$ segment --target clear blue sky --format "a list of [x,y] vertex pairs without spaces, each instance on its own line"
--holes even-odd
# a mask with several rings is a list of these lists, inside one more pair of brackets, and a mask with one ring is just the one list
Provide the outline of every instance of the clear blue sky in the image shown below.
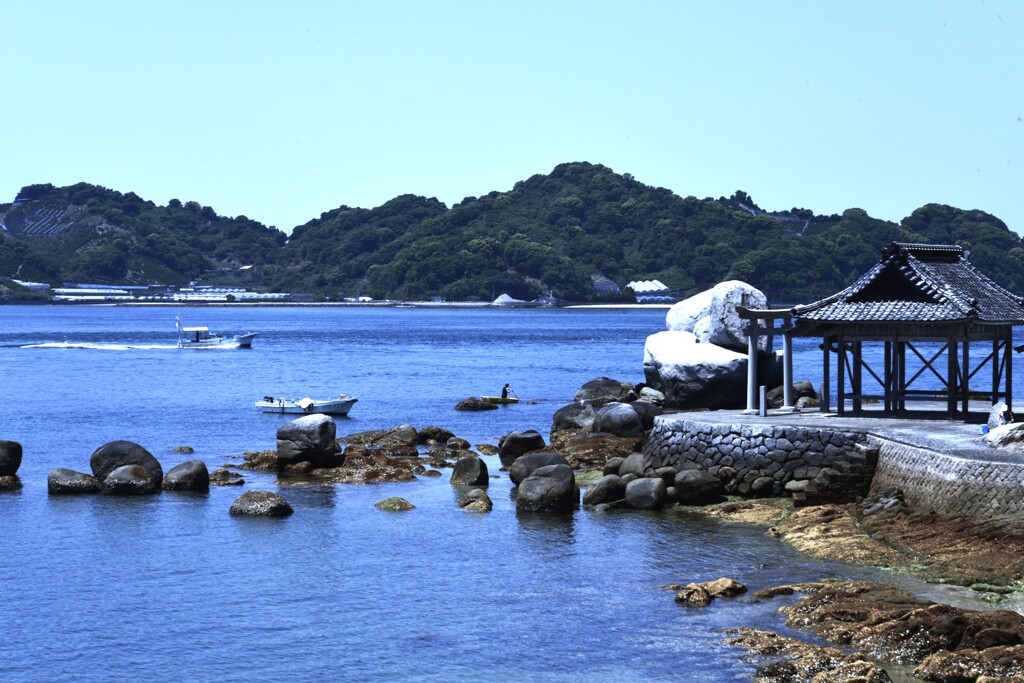
[[194,200],[230,217],[243,214],[286,231],[340,205],[374,207],[401,193],[433,196],[448,204],[498,190],[567,161],[591,161],[683,195],[719,197],[744,189],[765,209],[807,208],[822,214],[858,207],[877,217],[897,221],[927,202],[988,210],[1024,233],[1024,2],[901,2],[465,1],[412,2],[152,0],[7,2],[2,11],[0,201],[11,201],[24,184],[90,182],[165,204],[169,199]]

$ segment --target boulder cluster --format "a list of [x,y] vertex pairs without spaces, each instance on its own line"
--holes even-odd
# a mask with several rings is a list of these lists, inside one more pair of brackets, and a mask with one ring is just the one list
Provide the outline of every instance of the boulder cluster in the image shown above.
[[[667,312],[666,330],[647,337],[643,363],[646,384],[664,394],[664,406],[675,409],[734,409],[743,407],[746,401],[748,340],[747,321],[740,318],[736,312],[737,304],[750,309],[767,309],[767,299],[762,292],[741,281],[727,281],[676,304]],[[767,352],[767,339],[761,336],[757,346],[758,384],[774,387],[782,385],[782,364],[777,354]]]
[[[224,470],[218,470],[211,475],[202,460],[192,460],[179,464],[165,473],[159,461],[143,446],[127,440],[119,440],[105,444],[94,451],[90,458],[90,473],[60,467],[52,469],[47,476],[48,494],[55,496],[72,496],[88,494],[104,494],[118,496],[136,496],[154,494],[164,491],[187,492],[208,492],[210,485],[243,483],[239,476]],[[255,490],[246,492],[234,502],[230,509],[231,515],[267,516],[278,517],[293,513],[291,507],[279,494]],[[20,443],[0,439],[0,490],[14,490],[22,487],[16,473],[21,464],[23,451]]]

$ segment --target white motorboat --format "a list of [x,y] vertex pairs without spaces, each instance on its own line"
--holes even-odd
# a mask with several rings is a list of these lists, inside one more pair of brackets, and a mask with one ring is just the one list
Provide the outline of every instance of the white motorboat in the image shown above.
[[178,330],[178,348],[251,348],[253,339],[258,333],[248,333],[243,335],[225,336],[213,333],[207,326],[195,327],[181,327],[180,319],[176,317],[176,326]]
[[347,415],[358,399],[341,393],[336,399],[318,400],[307,398],[292,400],[270,396],[264,396],[262,400],[255,402],[255,406],[265,413],[296,414],[310,414]]

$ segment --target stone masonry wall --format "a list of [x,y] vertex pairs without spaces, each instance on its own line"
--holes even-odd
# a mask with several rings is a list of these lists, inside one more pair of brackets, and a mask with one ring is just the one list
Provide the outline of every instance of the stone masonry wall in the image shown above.
[[658,417],[644,451],[646,464],[653,468],[671,466],[677,470],[700,469],[720,478],[729,494],[764,496],[792,493],[796,504],[843,501],[867,495],[874,473],[879,450],[868,442],[868,434],[822,428],[808,428],[778,425],[716,424],[671,417]]
[[863,432],[776,425],[738,424],[715,424],[671,416],[657,417],[644,451],[645,465],[652,468],[671,466],[677,470],[702,469],[720,478],[730,493],[752,496],[793,494],[796,504],[847,500],[893,486],[900,488],[909,505],[947,514],[983,519],[997,515],[1024,515],[1024,464],[975,460],[948,455]]
[[1018,515],[1024,512],[1024,465],[1015,463],[979,461],[945,455],[937,452],[873,436],[869,440],[880,449],[879,462],[871,491],[896,486],[903,490],[907,504],[941,513],[982,519],[1000,515]]

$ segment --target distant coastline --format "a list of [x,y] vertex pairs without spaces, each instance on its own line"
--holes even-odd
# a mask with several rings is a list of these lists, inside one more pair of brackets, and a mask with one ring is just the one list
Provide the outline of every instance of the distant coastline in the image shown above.
[[640,304],[630,303],[572,304],[561,306],[526,304],[511,305],[488,302],[446,302],[389,300],[365,302],[286,302],[278,301],[256,302],[203,302],[199,301],[139,302],[64,302],[23,300],[0,302],[0,305],[77,306],[155,307],[216,307],[239,308],[300,307],[403,308],[463,309],[472,308],[511,309],[552,309],[556,308],[575,309],[668,309],[673,304],[663,303]]

